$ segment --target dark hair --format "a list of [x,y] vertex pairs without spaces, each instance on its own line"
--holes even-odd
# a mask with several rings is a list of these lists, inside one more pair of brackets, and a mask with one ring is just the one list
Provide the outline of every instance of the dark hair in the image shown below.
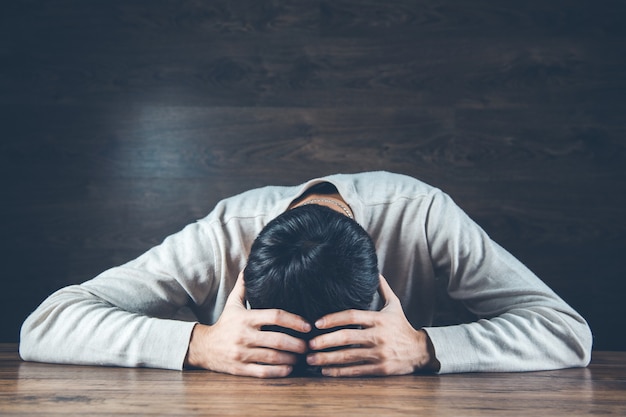
[[368,309],[379,284],[377,258],[373,242],[365,230],[353,220],[327,207],[311,204],[289,210],[268,223],[254,241],[244,273],[247,300],[252,308],[278,308],[300,315],[311,323],[327,314],[348,309]]

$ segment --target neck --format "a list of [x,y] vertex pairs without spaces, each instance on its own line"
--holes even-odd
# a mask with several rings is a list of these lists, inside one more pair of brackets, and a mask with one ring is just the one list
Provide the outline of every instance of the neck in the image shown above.
[[354,215],[350,207],[338,193],[330,194],[315,194],[315,193],[307,196],[290,207],[291,208],[311,204],[316,204],[325,206],[347,216],[352,219],[354,219]]

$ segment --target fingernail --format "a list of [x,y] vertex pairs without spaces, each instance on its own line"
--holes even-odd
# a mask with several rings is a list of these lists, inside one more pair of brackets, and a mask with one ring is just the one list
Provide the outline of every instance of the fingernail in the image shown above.
[[308,355],[306,359],[308,365],[316,365],[316,359],[315,355]]
[[319,319],[321,320],[317,320],[315,323],[315,327],[320,328],[320,326],[324,325],[323,324],[323,320]]
[[302,327],[304,332],[307,333],[311,331],[312,329],[311,325],[308,323],[304,323],[304,325]]

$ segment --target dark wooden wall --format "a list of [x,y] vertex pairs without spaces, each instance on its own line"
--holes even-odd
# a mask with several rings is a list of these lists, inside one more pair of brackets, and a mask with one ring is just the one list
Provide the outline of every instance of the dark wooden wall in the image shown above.
[[1,245],[0,341],[17,341],[20,322],[45,296],[63,285],[85,281],[104,269],[132,259],[173,232],[209,212],[218,199],[265,184],[295,184],[317,175],[381,169],[410,174],[445,190],[500,243],[517,256],[590,320],[598,349],[626,349],[622,323],[626,315],[624,260],[626,253],[626,1],[616,0],[474,0],[401,0],[265,1],[13,0],[0,8],[0,127]]

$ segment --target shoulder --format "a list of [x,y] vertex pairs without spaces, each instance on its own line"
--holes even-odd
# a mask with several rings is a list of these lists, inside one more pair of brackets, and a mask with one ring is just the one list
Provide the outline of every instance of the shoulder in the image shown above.
[[212,223],[225,224],[236,220],[257,219],[271,219],[284,212],[295,193],[295,187],[281,186],[267,186],[259,188],[252,189],[230,197],[225,198],[218,202],[211,212],[201,221],[207,221]]
[[374,171],[354,174],[345,174],[328,177],[330,182],[334,182],[341,193],[342,189],[349,196],[355,197],[367,203],[371,204],[391,202],[399,199],[408,200],[422,199],[441,191],[439,189],[411,176],[384,171]]

